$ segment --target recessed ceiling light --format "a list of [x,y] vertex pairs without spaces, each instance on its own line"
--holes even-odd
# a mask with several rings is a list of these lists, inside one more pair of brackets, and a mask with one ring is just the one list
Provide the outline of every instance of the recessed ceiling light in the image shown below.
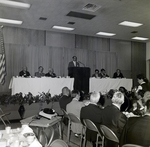
[[101,32],[99,32],[95,34],[99,35],[108,36],[112,36],[117,35],[113,33]]
[[150,39],[149,38],[139,37],[133,37],[132,39],[145,41],[146,40]]
[[0,22],[3,23],[16,24],[20,25],[24,22],[22,21],[16,20],[6,19],[0,18]]
[[132,22],[126,21],[124,21],[118,24],[121,25],[132,27],[138,27],[144,24]]
[[30,8],[30,4],[26,3],[19,2],[7,0],[0,0],[0,5],[12,7],[19,8],[27,9]]
[[62,30],[71,31],[75,29],[73,28],[67,27],[59,26],[54,26],[51,28],[56,29]]

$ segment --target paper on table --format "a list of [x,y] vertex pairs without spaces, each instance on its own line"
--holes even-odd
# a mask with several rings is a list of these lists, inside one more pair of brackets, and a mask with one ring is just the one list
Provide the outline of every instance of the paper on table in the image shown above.
[[32,133],[33,133],[33,131],[29,126],[25,126],[21,132],[21,134]]

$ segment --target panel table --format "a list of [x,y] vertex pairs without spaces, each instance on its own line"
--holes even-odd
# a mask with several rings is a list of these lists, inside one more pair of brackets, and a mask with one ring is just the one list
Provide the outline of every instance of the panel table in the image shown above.
[[27,92],[31,92],[33,95],[34,96],[38,95],[43,92],[47,93],[49,91],[51,94],[51,96],[58,95],[60,94],[63,87],[67,87],[71,90],[73,90],[74,78],[53,78],[47,77],[37,78],[33,78],[13,77],[10,82],[9,89],[11,89],[11,94],[14,95],[17,93],[23,92],[21,93],[24,95],[29,93]]
[[90,92],[96,91],[99,92],[107,92],[111,89],[120,89],[118,88],[122,86],[124,87],[129,91],[131,91],[132,85],[132,79],[124,79],[126,78],[120,79],[116,79],[108,78],[104,79],[90,78],[90,82],[89,86],[90,84],[89,90],[90,88]]

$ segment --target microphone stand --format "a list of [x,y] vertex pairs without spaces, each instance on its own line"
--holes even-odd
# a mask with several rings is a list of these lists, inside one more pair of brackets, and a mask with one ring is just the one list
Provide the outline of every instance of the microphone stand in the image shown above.
[[77,61],[84,66],[85,68],[85,64],[81,63],[83,62]]

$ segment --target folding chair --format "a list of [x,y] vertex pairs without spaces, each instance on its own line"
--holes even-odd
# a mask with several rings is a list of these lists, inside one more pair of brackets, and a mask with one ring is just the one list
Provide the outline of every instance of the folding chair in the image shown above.
[[[90,120],[88,119],[83,119],[83,123],[84,123],[87,129],[97,132],[96,146],[97,147],[98,147],[98,143],[99,144],[103,147],[103,140],[102,136],[96,125]],[[84,145],[85,147],[85,142],[86,138],[84,141]],[[99,137],[100,138],[102,141],[99,141]]]
[[103,141],[103,145],[104,143],[104,138],[105,138],[111,141],[116,142],[119,146],[119,140],[115,133],[109,128],[107,126],[103,125],[101,125],[100,128],[104,136]]
[[133,144],[125,144],[121,147],[144,147],[139,145]]
[[7,126],[3,118],[5,117],[7,122],[10,124],[10,122],[8,118],[7,119],[7,115],[10,115],[10,112],[6,113],[5,114],[1,108],[0,109],[0,113],[1,111],[0,118],[1,120],[5,126],[6,127]]

